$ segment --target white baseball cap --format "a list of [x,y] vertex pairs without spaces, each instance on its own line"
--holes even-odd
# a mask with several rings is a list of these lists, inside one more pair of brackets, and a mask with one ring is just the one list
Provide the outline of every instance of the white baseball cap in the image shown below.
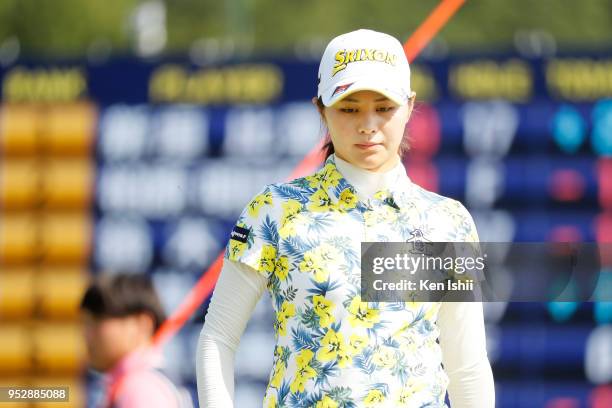
[[319,66],[318,79],[318,96],[322,99],[324,106],[331,106],[341,99],[357,91],[368,90],[379,92],[399,105],[405,105],[413,94],[410,87],[410,68],[401,43],[395,38],[387,34],[366,29],[360,29],[336,37],[330,41],[325,50]]

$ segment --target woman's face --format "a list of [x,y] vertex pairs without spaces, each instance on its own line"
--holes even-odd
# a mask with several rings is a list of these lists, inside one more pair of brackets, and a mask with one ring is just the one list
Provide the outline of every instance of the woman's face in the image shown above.
[[330,107],[324,107],[322,114],[329,131],[336,155],[346,161],[363,169],[375,172],[384,172],[394,167],[399,161],[398,149],[402,141],[406,125],[410,116],[414,101],[414,96],[407,105],[398,105],[379,93],[373,91],[363,90],[349,95]]

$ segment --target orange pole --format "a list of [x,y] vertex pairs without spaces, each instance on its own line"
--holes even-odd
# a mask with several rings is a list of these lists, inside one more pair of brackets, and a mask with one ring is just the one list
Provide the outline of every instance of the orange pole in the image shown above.
[[410,37],[404,45],[404,50],[409,62],[412,63],[420,53],[427,45],[431,40],[457,11],[464,4],[465,0],[442,0],[427,18]]
[[[213,263],[205,272],[174,313],[164,322],[155,335],[153,344],[160,346],[177,333],[193,313],[212,292],[220,272],[222,265],[224,252],[221,252]],[[425,21],[421,24],[404,45],[404,50],[409,61],[412,62],[429,42],[457,11],[466,0],[442,0]],[[310,173],[319,166],[323,158],[321,150],[323,144],[319,142],[296,167],[288,178],[290,180]]]

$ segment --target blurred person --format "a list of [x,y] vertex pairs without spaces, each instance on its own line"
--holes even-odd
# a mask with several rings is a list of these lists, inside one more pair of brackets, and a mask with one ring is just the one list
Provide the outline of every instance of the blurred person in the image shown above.
[[162,355],[152,344],[153,335],[166,318],[157,294],[150,279],[142,275],[113,274],[100,276],[87,288],[81,303],[81,307],[85,338],[91,368],[105,374],[105,399],[100,406],[107,408],[129,408],[152,407],[176,408],[193,406],[191,399],[186,390],[178,387],[163,373]]
[[267,185],[244,209],[231,233],[222,268],[200,336],[196,358],[198,389],[201,408],[233,407],[234,357],[240,338],[259,298],[268,289],[276,316],[274,324],[275,344],[272,369],[263,401],[264,407],[444,407],[447,390],[453,408],[490,408],[495,406],[494,382],[487,354],[482,304],[478,302],[431,302],[375,303],[360,300],[360,246],[362,241],[399,242],[426,240],[437,242],[478,242],[478,235],[472,218],[461,202],[427,191],[410,181],[400,157],[408,147],[404,134],[416,97],[410,86],[410,69],[400,41],[386,34],[368,30],[359,30],[335,37],[326,48],[319,65],[318,96],[312,99],[328,131],[325,166],[314,174],[285,183]]

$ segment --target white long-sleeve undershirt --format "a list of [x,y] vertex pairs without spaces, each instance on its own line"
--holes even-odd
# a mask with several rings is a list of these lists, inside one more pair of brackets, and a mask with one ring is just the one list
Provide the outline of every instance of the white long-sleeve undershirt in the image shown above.
[[[222,408],[233,407],[234,379],[234,357],[241,337],[256,305],[266,288],[266,278],[247,265],[226,259],[214,291],[200,336],[196,356],[196,365],[199,403],[201,408]],[[437,324],[440,330],[439,340],[442,352],[443,366],[449,378],[448,392],[452,408],[494,408],[495,393],[492,373],[486,350],[486,340],[482,304],[477,302],[450,302],[442,304],[438,316]],[[387,173],[373,173],[358,168],[336,157],[337,166],[343,175],[355,188],[360,196],[366,197],[401,180],[406,174],[401,162]]]

